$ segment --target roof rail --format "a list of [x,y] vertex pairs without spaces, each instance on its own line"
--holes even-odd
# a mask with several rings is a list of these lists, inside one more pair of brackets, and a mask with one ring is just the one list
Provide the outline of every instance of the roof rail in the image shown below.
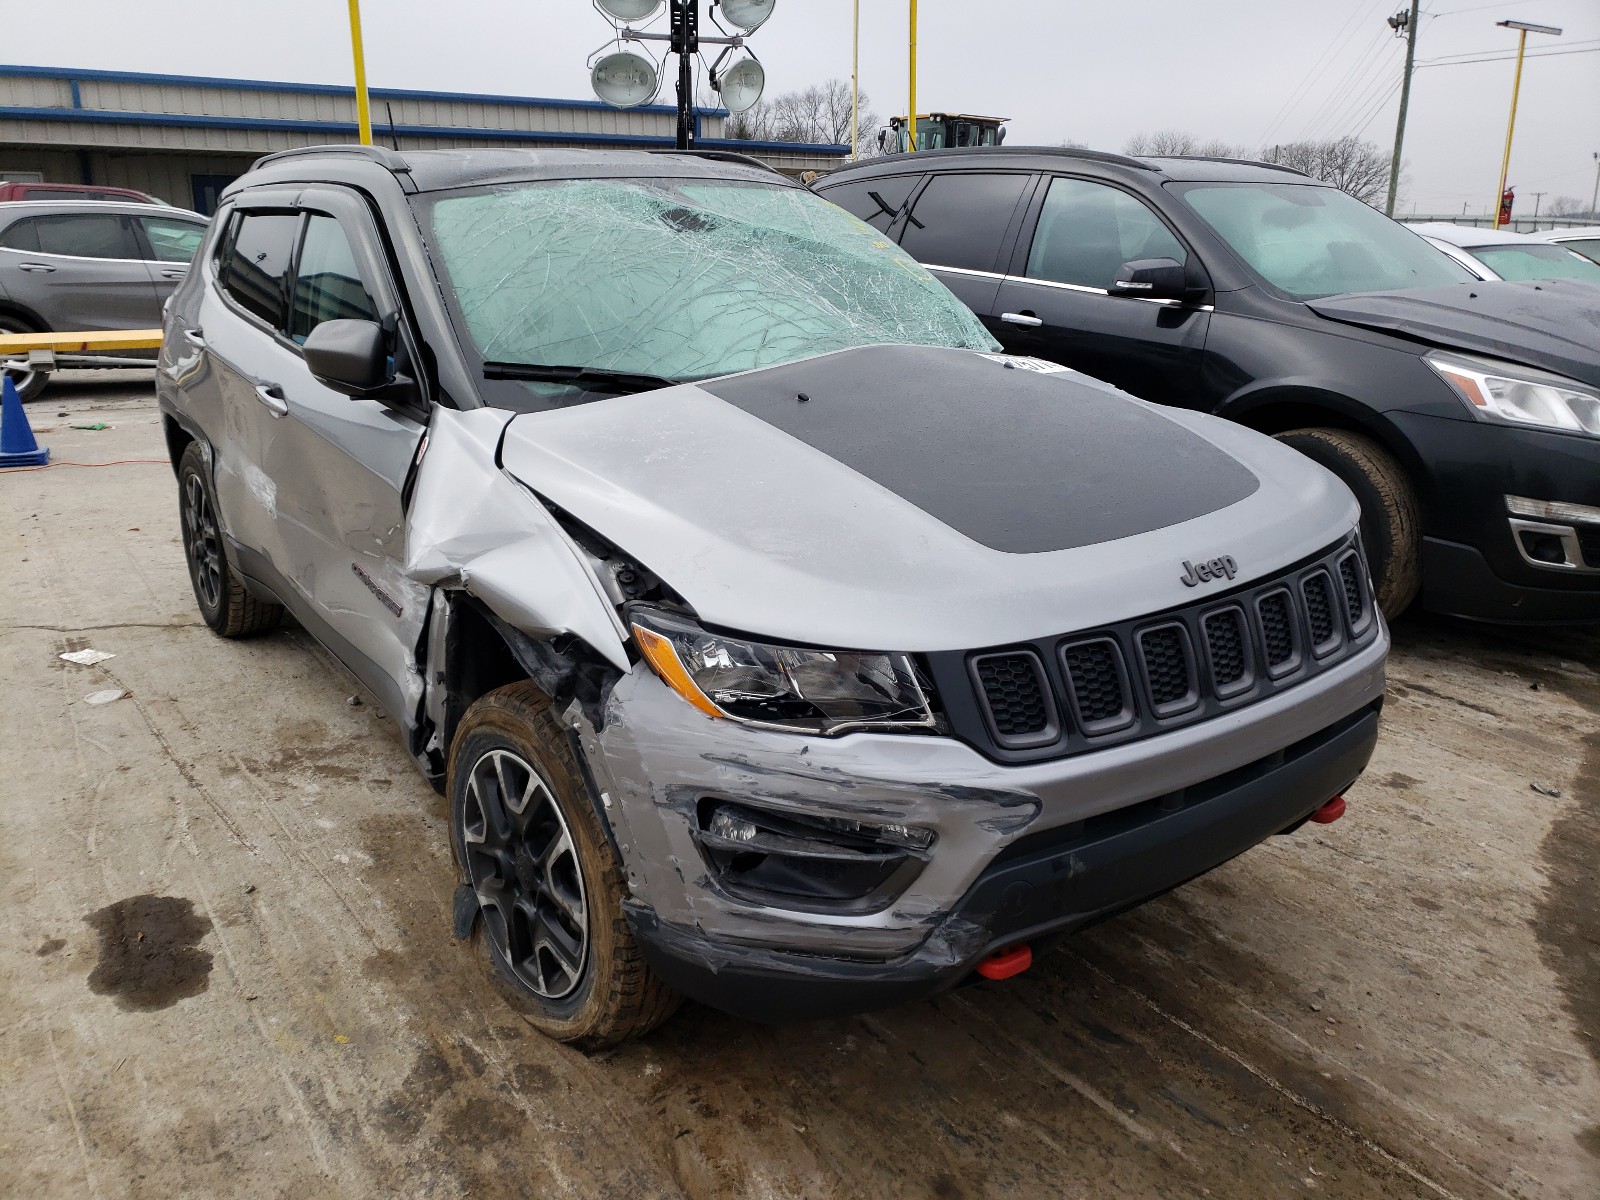
[[1198,155],[1162,155],[1148,157],[1221,163],[1225,164],[1258,167],[1292,173],[1307,178],[1313,178],[1308,173],[1287,165],[1259,160]]
[[649,149],[648,153],[664,155],[679,154],[701,157],[709,160],[729,162],[752,167],[778,174],[783,174],[767,163],[753,156],[733,151],[710,149],[691,148],[689,149]]
[[1075,147],[1006,145],[1000,146],[951,147],[871,157],[852,165],[868,165],[926,158],[930,156],[976,155],[989,156],[1026,155],[1032,156],[1052,155],[1082,159],[1148,171],[1156,170],[1146,162],[1130,156]]
[[341,143],[293,148],[268,154],[256,160],[252,165],[252,170],[260,168],[267,164],[294,158],[339,155],[357,156],[377,163],[392,172],[409,173],[410,167],[406,160],[396,152],[372,145]]

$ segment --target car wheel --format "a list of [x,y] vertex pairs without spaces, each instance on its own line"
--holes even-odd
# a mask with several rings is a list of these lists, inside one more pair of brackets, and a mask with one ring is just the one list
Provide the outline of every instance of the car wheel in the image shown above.
[[256,598],[247,591],[230,566],[223,549],[221,532],[216,517],[217,510],[200,444],[192,442],[186,446],[179,463],[180,520],[183,544],[194,594],[203,619],[212,630],[223,637],[237,638],[263,633],[277,626],[283,610],[278,604]]
[[[4,358],[4,375],[12,380],[21,400],[25,402],[36,398],[44,389],[48,381],[47,373],[30,368],[27,364],[27,354]],[[14,317],[0,315],[0,334],[21,334],[38,332]]]
[[448,769],[453,849],[480,907],[472,938],[484,947],[501,993],[532,1025],[554,1039],[589,1051],[611,1046],[654,1029],[675,1011],[681,997],[656,978],[647,966],[622,910],[623,871],[591,800],[570,741],[545,696],[528,681],[489,692],[468,709],[454,738]]
[[1413,489],[1399,461],[1371,437],[1345,430],[1308,428],[1278,434],[1277,439],[1306,455],[1339,477],[1353,492],[1361,508],[1361,534],[1381,611],[1389,621],[1398,618],[1415,598],[1421,586],[1421,524]]

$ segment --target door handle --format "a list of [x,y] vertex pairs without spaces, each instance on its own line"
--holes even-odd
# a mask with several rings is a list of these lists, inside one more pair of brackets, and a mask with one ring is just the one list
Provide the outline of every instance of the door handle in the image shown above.
[[179,280],[186,278],[187,268],[170,268],[161,270],[161,275],[164,279]]
[[1021,313],[1005,313],[1001,315],[1001,321],[1018,326],[1030,328],[1041,327],[1045,322],[1030,312]]
[[51,265],[40,263],[25,262],[18,265],[20,270],[35,273],[49,273],[54,272],[57,268]]
[[254,389],[256,397],[268,410],[274,418],[281,418],[287,415],[289,410],[288,405],[279,386],[272,384],[259,384]]

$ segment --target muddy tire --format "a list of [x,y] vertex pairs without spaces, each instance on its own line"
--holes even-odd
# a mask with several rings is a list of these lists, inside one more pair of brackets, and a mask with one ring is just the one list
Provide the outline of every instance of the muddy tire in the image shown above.
[[655,977],[645,962],[621,907],[625,884],[622,868],[588,793],[569,738],[543,694],[527,681],[492,691],[469,707],[454,738],[448,768],[452,845],[465,882],[476,894],[480,908],[471,938],[484,948],[501,995],[535,1027],[552,1038],[588,1051],[604,1048],[647,1033],[673,1014],[681,997]]
[[180,517],[183,545],[194,595],[203,620],[218,635],[230,638],[243,638],[267,632],[278,624],[283,610],[278,604],[256,598],[246,588],[228,563],[216,517],[217,509],[200,444],[190,441],[180,458],[178,468]]
[[[11,379],[21,400],[25,402],[35,399],[42,393],[48,382],[48,373],[27,368],[24,362],[26,354],[15,360],[19,365],[14,367],[8,364],[4,369],[4,374]],[[0,334],[16,334],[37,332],[33,327],[10,315],[0,315]]]
[[1361,533],[1375,587],[1377,603],[1387,620],[1397,619],[1415,599],[1421,584],[1421,523],[1413,489],[1400,463],[1376,441],[1362,434],[1336,429],[1307,428],[1281,433],[1276,438],[1306,455],[1339,477],[1352,490],[1361,508]]

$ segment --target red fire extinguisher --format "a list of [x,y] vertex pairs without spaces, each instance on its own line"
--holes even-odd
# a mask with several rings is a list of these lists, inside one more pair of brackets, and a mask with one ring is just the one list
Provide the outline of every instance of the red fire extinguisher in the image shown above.
[[1512,210],[1514,202],[1514,188],[1508,187],[1501,196],[1498,218],[1498,224],[1503,225],[1510,224],[1512,217]]

